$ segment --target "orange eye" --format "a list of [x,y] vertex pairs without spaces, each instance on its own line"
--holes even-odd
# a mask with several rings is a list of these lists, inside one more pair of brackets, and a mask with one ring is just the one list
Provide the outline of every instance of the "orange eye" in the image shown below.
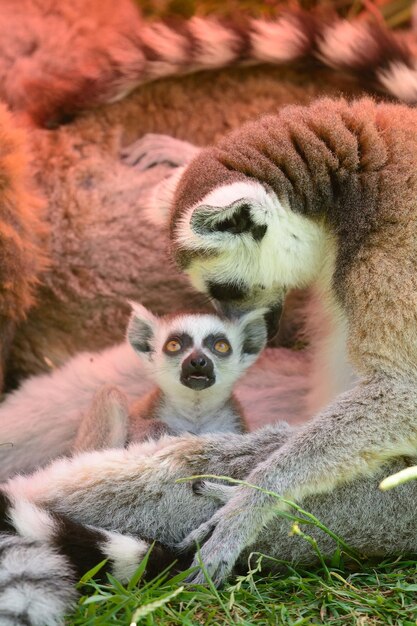
[[168,341],[167,341],[165,345],[165,350],[168,352],[172,353],[180,351],[182,347],[182,345],[180,341],[176,339],[172,339]]
[[218,352],[222,354],[225,354],[229,352],[231,348],[229,343],[227,341],[223,340],[218,340],[214,345],[214,349]]

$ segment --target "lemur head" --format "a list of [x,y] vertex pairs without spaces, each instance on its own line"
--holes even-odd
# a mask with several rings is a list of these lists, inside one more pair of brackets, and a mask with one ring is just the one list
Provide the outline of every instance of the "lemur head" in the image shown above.
[[[271,309],[280,308],[288,289],[306,286],[315,280],[320,270],[324,235],[322,225],[295,211],[284,193],[278,196],[270,184],[242,172],[250,171],[251,163],[245,155],[237,154],[244,164],[236,163],[230,165],[232,151],[225,153],[221,148],[210,148],[202,151],[183,171],[176,174],[172,180],[170,230],[173,256],[179,266],[189,277],[192,283],[198,290],[209,294],[226,314],[264,307]],[[265,167],[273,168],[270,162]],[[164,192],[170,187],[165,184]]]
[[242,374],[256,359],[266,344],[266,323],[264,317],[265,310],[254,311],[232,321],[222,318],[215,314],[176,314],[158,318],[140,304],[131,303],[133,310],[129,323],[127,333],[128,341],[143,360],[149,373],[158,386],[165,392],[179,394],[186,388],[200,392],[215,385],[218,391],[222,389],[229,392],[232,386]]

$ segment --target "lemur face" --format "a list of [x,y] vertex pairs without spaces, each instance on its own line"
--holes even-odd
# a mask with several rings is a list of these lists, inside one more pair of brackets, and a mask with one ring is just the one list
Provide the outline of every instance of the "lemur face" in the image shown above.
[[264,317],[265,310],[255,311],[235,321],[230,321],[213,314],[179,314],[158,318],[140,305],[132,303],[133,312],[129,323],[127,337],[132,346],[145,362],[147,370],[161,389],[166,391],[180,393],[180,389],[185,387],[200,392],[214,386],[230,389],[246,368],[254,362],[266,343],[266,323]]
[[[288,289],[308,285],[317,273],[320,260],[320,244],[323,240],[322,228],[282,204],[271,190],[267,190],[261,183],[248,179],[217,187],[191,208],[179,209],[174,208],[171,227],[174,257],[181,269],[187,273],[192,283],[198,290],[209,294],[218,304],[220,309],[227,315],[237,314],[265,306],[273,313],[279,310]],[[181,192],[181,199],[187,196],[187,185],[195,186],[192,180],[188,181],[185,171]],[[277,315],[271,315],[271,319],[277,319]]]

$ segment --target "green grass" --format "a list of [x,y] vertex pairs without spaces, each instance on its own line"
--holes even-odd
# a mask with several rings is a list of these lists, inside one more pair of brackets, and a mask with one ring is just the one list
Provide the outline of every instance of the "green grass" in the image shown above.
[[[311,515],[295,504],[287,501],[292,509],[279,513],[293,521],[293,531],[309,543],[318,554],[321,568],[307,570],[293,567],[290,563],[279,563],[285,570],[279,574],[266,574],[261,570],[273,559],[257,553],[251,555],[247,575],[238,577],[221,590],[216,590],[209,579],[207,586],[186,586],[187,571],[171,578],[166,572],[150,582],[142,581],[146,566],[147,556],[129,583],[125,586],[108,574],[108,584],[99,584],[94,579],[97,568],[85,575],[80,584],[83,594],[75,614],[68,621],[69,626],[151,625],[166,626],[180,625],[189,626],[199,625],[224,626],[233,624],[262,626],[272,624],[294,626],[316,624],[368,626],[390,625],[411,626],[417,624],[417,562],[413,560],[388,560],[375,567],[359,562],[354,550]],[[313,523],[336,539],[338,546],[330,565],[326,563],[308,529]],[[345,556],[356,569],[349,571],[344,565]],[[268,492],[279,500],[281,496]]]
[[263,626],[269,624],[298,626],[313,624],[373,626],[381,625],[415,626],[417,622],[417,564],[413,561],[386,562],[378,565],[377,569],[369,566],[348,575],[340,569],[328,567],[313,571],[297,570],[289,567],[286,574],[263,576],[259,570],[266,558],[253,555],[253,571],[219,591],[206,587],[187,588],[183,581],[186,573],[169,579],[164,575],[149,583],[122,585],[110,576],[108,584],[98,584],[91,579],[83,585],[85,594],[81,599],[77,610],[68,623],[72,626],[96,626],[142,624],[148,626],[195,625],[220,626],[232,624]]

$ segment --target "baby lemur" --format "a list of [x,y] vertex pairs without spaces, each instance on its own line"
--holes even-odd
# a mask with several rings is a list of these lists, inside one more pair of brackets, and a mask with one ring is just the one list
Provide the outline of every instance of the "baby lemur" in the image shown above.
[[149,376],[156,386],[153,390],[129,407],[125,396],[115,387],[104,387],[97,392],[90,410],[81,422],[74,444],[75,451],[122,446],[131,441],[141,441],[147,438],[158,438],[164,434],[177,435],[186,432],[197,434],[213,432],[243,432],[247,430],[242,411],[232,392],[232,387],[243,373],[256,359],[266,344],[267,334],[263,308],[230,321],[213,313],[195,314],[180,313],[158,318],[140,304],[132,303],[133,311],[127,328],[127,339],[142,361]]

